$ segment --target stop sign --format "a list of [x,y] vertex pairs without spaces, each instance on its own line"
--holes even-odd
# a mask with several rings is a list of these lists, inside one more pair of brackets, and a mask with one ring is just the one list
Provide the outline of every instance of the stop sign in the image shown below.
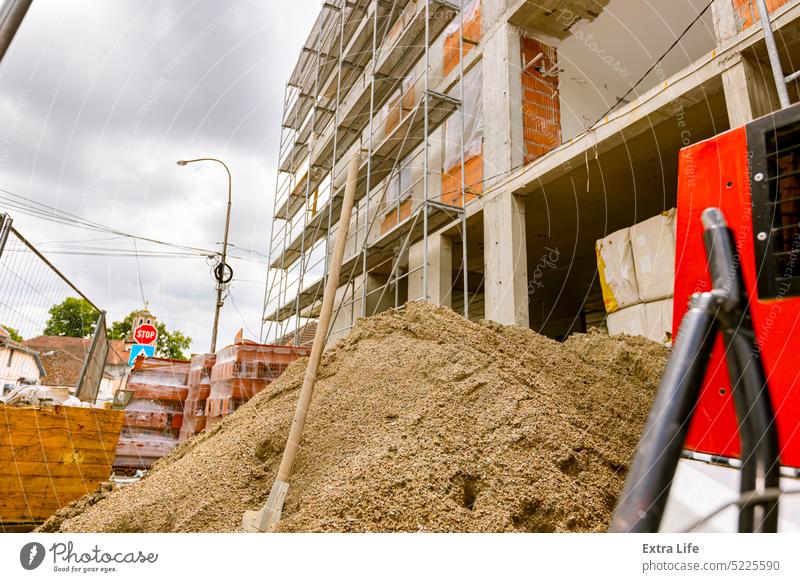
[[152,325],[148,324],[144,324],[134,329],[133,338],[137,344],[148,345],[156,342],[158,333],[156,328]]

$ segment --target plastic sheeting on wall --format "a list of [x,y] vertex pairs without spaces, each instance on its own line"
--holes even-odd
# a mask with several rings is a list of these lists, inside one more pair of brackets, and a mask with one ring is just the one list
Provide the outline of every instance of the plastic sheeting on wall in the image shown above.
[[412,177],[412,170],[411,165],[416,154],[412,154],[400,162],[401,168],[392,173],[386,184],[386,191],[385,214],[380,227],[381,235],[386,233],[410,215],[412,207],[411,195]]
[[[472,0],[463,7],[463,55],[467,54],[481,39],[482,35],[481,26],[481,0]],[[460,42],[459,31],[461,27],[461,23],[457,17],[444,31],[443,74],[446,75],[459,64],[459,50]]]
[[[448,204],[461,205],[462,118],[463,120],[463,132],[464,185],[468,192],[468,200],[483,192],[483,158],[482,154],[483,136],[482,63],[478,63],[465,74],[462,106],[447,120],[444,135],[444,158],[442,182],[442,201]],[[461,97],[460,87],[456,86],[451,94],[456,97]]]

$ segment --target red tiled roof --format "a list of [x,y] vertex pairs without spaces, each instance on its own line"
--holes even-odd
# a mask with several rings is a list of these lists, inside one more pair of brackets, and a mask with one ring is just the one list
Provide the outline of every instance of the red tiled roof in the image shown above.
[[[90,348],[91,344],[91,338],[79,338],[63,336],[39,336],[22,342],[25,346],[44,352],[51,350],[61,350],[77,358],[82,362]],[[106,360],[106,365],[119,365],[127,363],[127,353],[125,349],[123,340],[109,340],[109,351]]]
[[59,348],[53,348],[42,352],[40,356],[47,374],[41,378],[42,385],[57,386],[77,386],[83,365],[83,360],[78,358],[71,353]]
[[106,361],[107,365],[127,365],[128,359],[128,351],[125,350],[124,344],[124,340],[109,340],[109,352]]

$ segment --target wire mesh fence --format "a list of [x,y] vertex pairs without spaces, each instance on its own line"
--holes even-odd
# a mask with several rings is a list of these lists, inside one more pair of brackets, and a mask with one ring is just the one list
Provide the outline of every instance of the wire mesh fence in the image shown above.
[[35,384],[39,383],[70,388],[83,400],[93,402],[97,396],[109,347],[105,323],[105,313],[94,304],[61,272],[12,226],[10,215],[2,214],[0,228],[0,328],[0,341],[6,360],[0,362],[0,379],[3,395],[21,384]]

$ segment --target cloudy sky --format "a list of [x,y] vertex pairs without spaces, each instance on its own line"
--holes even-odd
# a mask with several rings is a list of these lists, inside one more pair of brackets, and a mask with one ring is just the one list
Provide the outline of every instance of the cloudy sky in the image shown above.
[[[284,84],[321,4],[318,0],[35,0],[0,67],[0,189],[128,233],[209,249],[221,248],[227,182],[223,167],[211,162],[178,168],[177,159],[210,156],[225,159],[233,175],[233,208],[231,232],[236,279],[223,311],[219,345],[225,345],[242,326],[247,336],[258,338],[259,329]],[[50,221],[12,209],[16,228],[40,247],[95,303],[107,310],[111,321],[142,305],[142,291],[153,312],[171,329],[180,329],[194,338],[193,351],[207,351],[215,298],[213,284],[205,258],[140,257],[141,287],[139,291],[136,259],[131,256],[107,256],[135,250],[133,240]],[[175,251],[139,241],[139,253]]]

